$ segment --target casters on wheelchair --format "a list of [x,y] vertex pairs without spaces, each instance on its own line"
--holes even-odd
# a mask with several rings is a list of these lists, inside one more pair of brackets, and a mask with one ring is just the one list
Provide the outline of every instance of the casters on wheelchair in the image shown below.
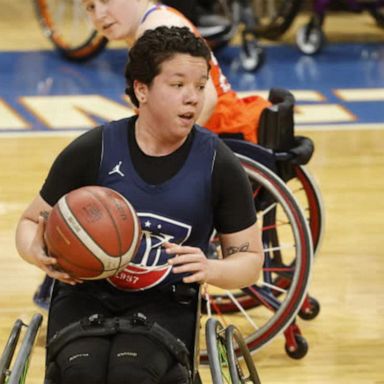
[[247,71],[252,72],[250,71],[255,71],[263,64],[265,55],[264,56],[264,51],[262,47],[258,44],[253,33],[254,32],[243,31],[242,36],[242,50],[239,57],[240,63],[242,68]]
[[296,41],[297,45],[301,52],[307,55],[313,55],[317,53],[322,49],[325,44],[326,40],[325,35],[322,29],[320,20],[314,16],[310,22],[299,29],[296,35]]
[[314,298],[310,296],[307,296],[304,301],[300,310],[298,314],[301,319],[306,320],[311,320],[317,317],[320,311],[320,303]]
[[294,359],[301,359],[307,354],[308,350],[308,344],[305,338],[301,334],[300,330],[294,321],[284,332],[286,340],[285,346],[285,350],[288,356]]

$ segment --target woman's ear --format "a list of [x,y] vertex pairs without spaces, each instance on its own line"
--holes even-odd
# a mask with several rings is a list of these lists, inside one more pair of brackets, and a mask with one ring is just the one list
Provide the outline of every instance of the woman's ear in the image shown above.
[[134,90],[136,97],[140,104],[142,104],[146,102],[147,101],[148,87],[147,85],[137,80],[134,80],[133,87],[134,85]]

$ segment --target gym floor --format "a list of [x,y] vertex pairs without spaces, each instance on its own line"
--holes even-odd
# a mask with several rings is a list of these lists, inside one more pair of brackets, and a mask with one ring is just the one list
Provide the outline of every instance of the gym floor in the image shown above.
[[[284,336],[276,337],[272,342],[253,355],[262,383],[384,383],[384,371],[381,365],[384,352],[384,296],[383,292],[384,206],[383,200],[384,186],[384,112],[384,30],[377,27],[369,15],[332,12],[327,17],[324,29],[328,42],[318,56],[304,56],[294,44],[295,31],[308,20],[309,15],[302,13],[279,42],[260,41],[265,48],[265,64],[255,73],[243,72],[236,63],[238,52],[237,42],[217,54],[233,87],[242,94],[255,93],[266,95],[271,87],[291,88],[297,98],[296,127],[298,134],[310,137],[317,148],[308,168],[318,182],[323,195],[326,214],[326,225],[323,243],[314,265],[309,293],[321,303],[321,313],[311,321],[297,320],[301,330],[309,345],[309,352],[302,360],[292,360],[284,352]],[[37,309],[30,298],[42,277],[41,272],[20,260],[14,246],[14,229],[21,212],[37,192],[55,155],[75,136],[105,120],[117,119],[132,112],[124,95],[123,70],[127,53],[123,44],[112,44],[97,58],[82,64],[69,63],[61,58],[41,32],[32,8],[32,2],[0,0],[0,164],[0,350],[5,343],[16,317],[28,322]],[[27,383],[41,384],[43,375],[45,322],[34,350]],[[203,383],[210,383],[209,370],[202,366]]]

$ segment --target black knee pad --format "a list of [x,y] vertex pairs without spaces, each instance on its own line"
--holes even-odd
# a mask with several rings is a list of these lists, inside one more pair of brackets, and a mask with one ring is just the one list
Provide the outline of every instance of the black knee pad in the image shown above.
[[67,344],[57,355],[55,362],[57,369],[57,376],[59,379],[59,384],[77,384],[82,383],[105,384],[106,380],[106,372],[108,367],[110,343],[106,338],[100,337],[89,337],[77,339]]
[[48,366],[55,362],[60,379],[57,384],[76,384],[84,382],[95,384],[102,383],[114,384],[145,383],[158,383],[173,365],[179,363],[184,366],[190,383],[192,376],[189,353],[182,341],[178,339],[156,323],[148,321],[144,315],[138,313],[127,319],[113,318],[105,319],[101,316],[95,315],[69,325],[54,336],[49,343],[47,349],[47,358]]
[[111,345],[110,356],[108,371],[107,384],[113,384],[158,383],[170,368],[176,364],[175,359],[163,345],[147,336],[142,334],[126,333],[128,334],[116,334]]
[[114,368],[110,369],[108,376],[107,384],[139,384],[137,383],[146,384],[155,384],[159,383],[159,378],[149,370],[144,368],[140,365],[135,365],[131,364],[125,367],[125,369],[121,370]]
[[185,367],[180,364],[176,364],[170,369],[162,379],[160,383],[161,384],[189,384],[190,382],[187,370]]
[[100,374],[97,370],[93,370],[86,366],[82,366],[72,365],[61,371],[60,384],[75,384],[84,383],[101,384],[105,384],[105,373]]

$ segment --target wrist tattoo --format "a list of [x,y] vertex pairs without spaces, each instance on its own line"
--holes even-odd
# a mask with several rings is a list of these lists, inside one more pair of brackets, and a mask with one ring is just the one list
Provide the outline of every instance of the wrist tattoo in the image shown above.
[[40,211],[40,216],[41,216],[46,220],[48,219],[49,213],[48,211]]
[[242,245],[237,247],[238,246],[231,246],[226,248],[226,255],[229,256],[236,253],[241,252],[247,252],[249,249],[249,244],[248,242],[243,244]]

